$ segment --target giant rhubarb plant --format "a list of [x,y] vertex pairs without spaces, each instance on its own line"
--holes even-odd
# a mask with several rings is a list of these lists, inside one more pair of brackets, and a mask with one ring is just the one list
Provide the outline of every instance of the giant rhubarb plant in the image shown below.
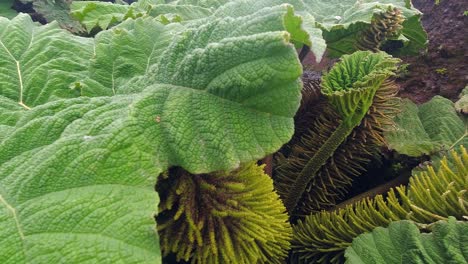
[[278,159],[276,170],[276,186],[289,212],[296,214],[310,213],[334,205],[336,200],[351,184],[352,180],[351,176],[356,176],[363,171],[363,166],[372,156],[382,141],[383,128],[390,123],[393,114],[395,105],[394,95],[396,91],[396,87],[391,80],[399,60],[384,53],[357,52],[352,55],[347,55],[322,78],[322,93],[326,99],[320,106],[318,114],[308,132],[299,139],[287,157],[281,155]]
[[[105,263],[161,263],[161,258],[154,216],[157,212],[158,194],[153,190],[158,175],[172,166],[179,166],[194,174],[233,169],[243,163],[258,159],[276,150],[291,137],[293,130],[293,117],[300,100],[300,80],[301,68],[294,47],[290,42],[300,30],[301,26],[290,5],[278,5],[248,15],[213,17],[205,24],[184,28],[175,25],[165,26],[150,17],[129,20],[108,31],[104,31],[94,39],[76,37],[58,28],[56,23],[40,26],[32,22],[27,15],[20,15],[13,19],[0,18],[0,260],[4,263],[73,263],[82,262]],[[268,243],[269,247],[276,248],[284,244]]]
[[309,47],[319,62],[324,52],[327,48],[330,55],[336,57],[359,50],[374,50],[385,49],[385,45],[391,45],[394,53],[399,54],[414,54],[425,48],[427,40],[426,34],[420,23],[421,13],[412,6],[409,0],[381,0],[377,1],[369,0],[333,0],[329,1],[315,0],[261,0],[253,2],[246,8],[244,1],[210,0],[206,1],[188,0],[167,1],[157,0],[140,0],[130,5],[123,3],[118,5],[100,2],[74,1],[72,5],[72,12],[89,32],[94,28],[107,28],[126,19],[146,15],[155,17],[164,23],[179,22],[185,23],[206,18],[216,13],[224,15],[224,11],[219,11],[229,6],[230,14],[250,12],[264,8],[286,3],[292,5],[303,21],[304,28],[310,36],[312,41],[301,42]]

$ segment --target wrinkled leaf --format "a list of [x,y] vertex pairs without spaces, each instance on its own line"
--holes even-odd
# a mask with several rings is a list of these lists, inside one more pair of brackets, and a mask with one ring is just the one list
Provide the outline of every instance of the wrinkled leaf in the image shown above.
[[125,4],[116,4],[107,2],[91,1],[74,1],[71,5],[71,12],[74,17],[83,24],[83,25],[89,32],[95,28],[106,29],[127,19],[141,17],[147,15],[158,18],[159,21],[166,24],[176,22],[182,22],[205,18],[212,15],[212,9],[197,5],[188,3],[173,3],[167,4],[159,0],[140,0],[129,5]]
[[[86,28],[89,31],[96,27],[104,29],[108,28],[114,23],[120,22],[128,18],[132,18],[146,15],[157,17],[162,23],[183,22],[194,22],[196,26],[205,23],[209,20],[210,15],[214,13],[218,17],[225,17],[229,16],[235,18],[241,16],[251,15],[251,19],[263,20],[259,15],[268,13],[270,9],[282,4],[289,4],[293,6],[296,15],[293,15],[293,9],[290,10],[290,14],[284,21],[284,25],[292,35],[292,41],[299,46],[306,45],[310,46],[317,60],[320,61],[326,49],[326,44],[323,38],[321,29],[316,26],[314,17],[308,12],[302,0],[290,0],[286,1],[280,0],[264,0],[258,1],[240,0],[232,1],[216,0],[202,1],[196,0],[172,1],[167,4],[141,0],[130,5],[119,5],[108,3],[99,2],[77,1],[73,2],[72,7],[72,13]],[[256,18],[253,14],[257,14]]]
[[157,176],[171,166],[181,166],[194,174],[236,168],[241,163],[255,160],[275,151],[290,138],[293,132],[293,117],[299,105],[301,67],[283,20],[290,16],[289,6],[277,6],[274,11],[253,22],[248,15],[234,18],[214,17],[208,23],[182,31],[177,29],[178,25],[163,26],[150,17],[130,20],[98,35],[94,41],[66,34],[55,25],[41,26],[32,23],[28,16],[21,15],[12,20],[1,19],[0,76],[0,258],[8,263],[74,263],[86,261],[96,263],[161,263],[158,242],[153,215],[157,213],[158,196],[154,189]]
[[[293,41],[300,46],[304,44],[309,46],[314,54],[317,61],[320,61],[326,49],[326,43],[322,36],[322,30],[315,25],[315,19],[308,11],[302,0],[261,0],[248,4],[249,0],[236,0],[238,1],[233,1],[219,8],[214,14],[218,16],[230,16],[234,17],[239,16],[252,15],[257,10],[263,10],[263,13],[268,13],[272,6],[276,5],[285,4],[292,5],[293,9],[291,9],[289,18],[284,21],[286,26],[290,32],[296,32],[293,35]],[[293,17],[292,15],[294,11],[299,16]],[[256,17],[252,16],[252,19],[262,19]]]
[[425,155],[433,155],[439,152],[454,148],[459,145],[468,145],[468,125],[467,118],[457,114],[453,102],[440,96],[436,96],[430,101],[419,106],[406,99],[401,107],[401,112],[395,119],[396,125],[395,129],[388,131],[385,135],[389,148],[393,149],[402,154],[414,157]]
[[411,221],[404,220],[390,223],[388,228],[377,227],[370,233],[363,234],[354,239],[352,245],[345,251],[346,264],[372,264],[376,263],[389,264],[414,263],[429,263],[433,264],[442,263],[467,263],[468,259],[468,222],[457,222],[455,218],[449,217],[448,221],[439,221],[432,225],[432,233],[420,233],[419,228]]
[[0,17],[0,94],[13,100],[31,107],[42,104],[55,99],[80,96],[79,92],[69,89],[69,84],[74,80],[87,74],[87,67],[93,51],[93,45],[92,40],[73,36],[60,29],[56,22],[40,27],[31,21],[30,17],[26,15],[19,15],[11,22],[7,19]]
[[144,10],[135,11],[133,6],[126,5],[122,4],[116,4],[107,2],[89,1],[73,1],[71,5],[71,13],[77,20],[81,22],[89,33],[93,28],[97,27],[102,29],[106,29],[110,27],[110,25],[123,21],[127,17],[133,17],[142,14],[138,14]]

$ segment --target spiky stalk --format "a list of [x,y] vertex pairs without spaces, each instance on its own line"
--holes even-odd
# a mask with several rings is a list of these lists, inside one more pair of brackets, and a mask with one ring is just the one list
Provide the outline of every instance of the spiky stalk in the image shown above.
[[343,263],[344,250],[351,245],[353,239],[363,233],[368,232],[379,226],[386,227],[390,222],[407,219],[420,224],[429,224],[439,220],[444,220],[451,216],[463,221],[468,220],[468,199],[467,195],[468,177],[468,153],[462,145],[458,153],[453,149],[451,153],[451,164],[445,157],[438,168],[429,167],[427,171],[419,173],[411,178],[408,188],[403,186],[392,189],[385,196],[379,195],[372,199],[367,198],[338,210],[330,212],[325,211],[307,216],[304,220],[293,226],[294,232],[294,238],[292,244],[291,263]]
[[403,28],[402,23],[404,22],[404,18],[401,13],[399,9],[390,7],[387,11],[374,15],[371,24],[368,29],[363,32],[358,39],[356,46],[360,50],[370,50],[375,52],[379,51],[383,43],[388,39],[397,36]]
[[383,140],[382,134],[384,127],[390,123],[392,116],[396,113],[395,98],[397,87],[390,79],[396,69],[397,60],[384,53],[374,53],[361,51],[351,55],[343,56],[343,60],[332,68],[330,72],[322,78],[322,93],[327,100],[320,103],[320,114],[311,125],[309,133],[303,136],[301,140],[296,140],[297,145],[293,146],[290,154],[286,157],[279,156],[276,163],[275,186],[285,202],[286,207],[290,213],[296,215],[307,214],[334,205],[336,199],[343,195],[352,182],[352,176],[357,176],[364,170],[363,166],[373,154]]
[[156,187],[161,197],[160,212],[157,219],[163,256],[174,252],[178,261],[183,260],[201,264],[219,264],[282,263],[287,254],[292,236],[292,230],[284,207],[278,196],[273,190],[273,186],[271,178],[263,172],[263,167],[253,163],[232,172],[220,172],[208,174],[192,175],[181,169],[175,169],[171,171],[169,176],[159,181]]

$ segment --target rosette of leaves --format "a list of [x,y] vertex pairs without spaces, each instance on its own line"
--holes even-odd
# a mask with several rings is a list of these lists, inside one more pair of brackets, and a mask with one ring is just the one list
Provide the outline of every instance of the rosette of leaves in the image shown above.
[[157,189],[161,196],[160,211],[157,219],[163,256],[175,252],[178,261],[183,260],[199,264],[213,264],[234,263],[238,264],[261,263],[283,263],[288,253],[292,231],[284,206],[278,196],[273,190],[273,183],[270,177],[263,172],[263,167],[252,163],[231,172],[220,172],[208,174],[192,175],[179,168],[170,170],[169,174],[158,182]]
[[353,176],[357,176],[364,170],[364,166],[383,142],[382,132],[390,122],[396,111],[395,104],[395,94],[398,88],[391,79],[396,69],[396,64],[400,61],[384,53],[374,53],[366,51],[360,51],[351,55],[347,55],[338,63],[322,78],[321,91],[324,96],[325,100],[320,102],[316,109],[320,111],[306,134],[292,146],[290,152],[287,157],[280,154],[277,160],[275,175],[275,186],[284,201],[286,207],[291,214],[300,215],[320,210],[335,205],[337,199],[341,198],[351,184]]
[[103,31],[94,39],[74,36],[54,23],[43,26],[32,22],[29,16],[21,14],[11,20],[0,16],[0,259],[7,263],[77,263],[82,262],[105,263],[161,263],[161,255],[154,217],[157,213],[158,195],[154,188],[159,174],[173,166],[179,166],[193,174],[232,169],[273,152],[290,139],[293,132],[293,117],[299,105],[301,67],[294,47],[290,42],[292,35],[285,27],[286,22],[298,23],[289,6],[274,6],[271,12],[254,21],[244,16],[233,18],[215,17],[205,24],[187,29],[173,28],[179,25],[166,26],[150,17],[128,20],[109,31]]
[[414,222],[405,220],[393,222],[386,228],[378,227],[369,233],[363,234],[354,239],[352,245],[345,251],[346,264],[365,264],[384,263],[389,264],[412,263],[468,263],[468,257],[466,253],[468,250],[468,223],[464,221],[456,221],[453,217],[449,217],[448,221],[442,220],[428,226],[427,229],[432,233],[420,233],[420,230]]
[[468,153],[464,147],[460,146],[458,152],[452,149],[450,157],[444,157],[438,167],[429,166],[427,171],[416,173],[410,180],[408,187],[402,186],[390,190],[385,196],[379,194],[374,198],[368,198],[334,211],[325,211],[307,216],[303,221],[299,220],[297,224],[293,225],[294,237],[292,241],[292,250],[291,257],[292,263],[343,263],[345,250],[358,235],[371,231],[378,226],[387,227],[391,222],[407,219],[419,224],[430,224],[440,220],[446,220],[450,215],[461,221],[466,221],[468,214],[467,186],[468,178]]

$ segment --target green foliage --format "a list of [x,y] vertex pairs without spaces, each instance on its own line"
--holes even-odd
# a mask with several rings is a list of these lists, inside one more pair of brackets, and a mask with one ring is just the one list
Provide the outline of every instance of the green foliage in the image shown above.
[[[60,263],[92,262],[161,263],[158,240],[153,216],[157,213],[158,196],[154,189],[157,176],[171,166],[180,166],[192,173],[207,173],[217,170],[229,170],[275,151],[291,137],[293,130],[293,117],[299,103],[301,66],[282,19],[290,14],[289,6],[276,6],[272,12],[252,21],[247,15],[234,18],[213,17],[208,23],[183,30],[159,24],[151,17],[130,20],[92,39],[77,37],[58,29],[57,22],[41,27],[24,14],[11,20],[0,18],[0,199],[0,259],[15,263]],[[151,36],[140,39],[147,26],[151,27]]]
[[12,9],[13,4],[15,0],[2,0],[4,1],[0,2],[0,16],[6,17],[11,19],[17,15],[17,13],[16,11]]
[[[107,2],[87,1],[73,1],[71,4],[71,13],[73,17],[74,17],[83,24],[84,27],[89,33],[93,28],[98,27],[102,29],[107,29],[111,25],[122,21],[127,18],[135,18],[142,15],[137,12],[134,12],[134,8],[132,8],[128,5],[122,4],[116,4]],[[140,12],[144,12],[141,9]]]
[[178,22],[194,20],[209,17],[213,13],[211,9],[194,5],[182,4],[178,5],[174,3],[168,4],[160,0],[140,0],[129,5],[125,3],[121,4],[116,4],[107,2],[87,1],[74,1],[71,5],[71,13],[77,20],[81,22],[88,32],[94,29],[106,29],[123,21],[130,18],[135,18],[145,16],[155,17],[158,21],[164,24],[168,24],[174,22]]
[[[292,35],[292,41],[297,45],[309,45],[317,58],[317,60],[320,60],[326,48],[325,42],[321,36],[322,32],[316,27],[314,18],[308,13],[302,1],[298,0],[286,0],[236,1],[219,1],[215,0],[205,1],[171,1],[167,3],[163,1],[153,0],[141,0],[130,5],[118,5],[110,3],[81,1],[74,1],[71,7],[73,15],[90,31],[95,28],[105,29],[126,19],[144,16],[150,16],[155,17],[160,21],[164,23],[180,22],[186,25],[200,25],[206,23],[211,14],[217,17],[237,17],[250,15],[252,19],[257,19],[260,15],[275,12],[272,7],[283,4],[291,4],[290,14],[284,18],[284,26]],[[297,15],[292,11],[297,10]]]
[[285,204],[291,214],[305,214],[335,205],[336,199],[343,195],[351,184],[353,176],[357,176],[364,170],[363,166],[382,143],[382,135],[384,126],[388,125],[395,110],[394,96],[397,89],[389,79],[396,70],[396,64],[400,61],[382,53],[374,53],[361,51],[350,55],[343,56],[342,61],[338,63],[321,80],[322,93],[326,99],[317,109],[321,111],[307,133],[292,148],[291,153],[286,157],[279,155],[275,174],[275,185]]
[[429,167],[427,171],[419,173],[411,178],[408,189],[403,186],[392,189],[385,196],[379,195],[372,199],[368,198],[334,211],[312,214],[293,226],[294,236],[292,243],[292,263],[342,263],[344,251],[351,244],[353,239],[359,235],[370,231],[379,226],[386,227],[393,221],[408,219],[421,224],[430,224],[436,221],[447,219],[447,217],[452,216],[459,220],[464,220],[468,214],[468,202],[466,197],[468,176],[468,154],[465,148],[461,145],[459,154],[455,151],[451,152],[453,163],[449,164],[445,157],[438,168]]
[[232,263],[240,264],[259,263],[283,263],[289,249],[292,232],[284,206],[278,196],[273,190],[273,183],[270,177],[263,172],[263,168],[253,163],[231,172],[220,172],[209,174],[191,175],[180,169],[172,169],[168,179],[160,179],[156,188],[163,198],[160,205],[160,213],[157,220],[159,232],[161,236],[162,251],[164,255],[174,252],[179,260],[189,261],[200,264],[209,263],[215,264]]
[[380,50],[382,45],[389,39],[393,39],[399,36],[403,27],[402,24],[404,20],[399,9],[390,7],[386,11],[379,14],[374,15],[369,28],[361,33],[356,45],[358,49],[363,50],[371,50],[376,52]]
[[26,15],[19,15],[11,21],[0,16],[0,39],[2,48],[0,51],[1,95],[19,103],[27,109],[53,100],[65,98],[73,98],[79,96],[79,92],[69,89],[69,84],[75,80],[82,78],[87,70],[88,64],[93,52],[93,41],[89,39],[76,37],[59,28],[56,22],[40,27],[31,21],[30,17]]
[[[66,263],[89,262],[161,263],[161,255],[175,254],[177,259],[201,263],[283,263],[290,245],[291,233],[284,207],[273,189],[271,180],[252,162],[274,152],[292,137],[293,118],[299,105],[301,68],[295,49],[307,44],[319,61],[328,46],[332,55],[351,53],[358,49],[378,49],[389,40],[404,43],[399,55],[424,49],[426,39],[419,20],[421,14],[408,3],[398,0],[364,1],[346,0],[339,4],[313,0],[177,0],[140,0],[132,4],[73,1],[73,14],[82,24],[72,20],[69,14],[71,0],[20,0],[32,4],[34,9],[52,23],[40,27],[23,13],[10,20],[0,16],[0,260],[10,263]],[[383,142],[382,134],[395,111],[395,86],[391,80],[399,61],[384,53],[357,52],[344,58],[323,79],[319,107],[323,106],[308,133],[279,166],[276,185],[291,214],[298,215],[334,205]],[[400,213],[413,213],[417,217],[427,219],[443,217],[429,203],[428,208],[407,202],[411,209],[401,207]],[[75,33],[103,29],[94,39],[71,35],[59,26]],[[158,215],[159,194],[153,189],[159,174],[169,170],[171,177],[161,179],[157,187],[162,201]],[[453,192],[444,195],[454,209]],[[404,201],[419,198],[401,194]],[[342,252],[347,240],[335,249]],[[330,255],[318,257],[328,261]],[[156,229],[161,232],[161,245]],[[156,227],[155,215],[160,225]]]
[[352,245],[345,252],[346,264],[364,264],[385,263],[389,264],[412,263],[467,263],[468,259],[466,253],[468,250],[468,222],[457,222],[453,217],[449,217],[448,221],[438,221],[430,226],[431,233],[421,233],[417,226],[411,221],[401,221],[393,222],[386,228],[378,227],[370,233],[360,235],[354,239]]
[[443,152],[452,149],[457,146],[461,145],[468,146],[468,118],[458,115],[453,102],[440,96],[436,96],[428,102],[418,106],[410,101],[405,100],[400,114],[395,118],[396,128],[385,133],[385,137],[389,147],[402,154],[415,157],[423,155],[429,155],[433,156],[443,154]]
[[[309,11],[315,18],[318,25],[323,31],[323,36],[327,43],[327,48],[331,57],[339,57],[344,54],[350,54],[358,49],[362,46],[363,36],[366,36],[373,27],[378,27],[382,17],[384,17],[388,11],[397,9],[401,14],[401,18],[393,21],[398,21],[397,25],[401,25],[401,30],[396,30],[385,38],[401,43],[402,48],[394,51],[394,54],[402,55],[417,54],[421,49],[425,49],[427,44],[427,36],[421,25],[420,19],[422,14],[407,0],[332,0],[328,1],[318,0],[306,0],[305,2]],[[380,36],[372,35],[380,39],[377,43],[385,39]],[[400,24],[402,18],[405,20]],[[375,32],[381,32],[380,29]]]
[[60,26],[72,32],[76,33],[80,33],[84,31],[79,22],[75,21],[69,14],[70,10],[70,4],[73,0],[19,0],[24,4],[31,3],[34,10],[39,14],[46,19],[47,22],[57,21]]
[[159,21],[166,23],[178,22],[187,23],[206,23],[206,18],[211,15],[236,17],[238,15],[246,16],[260,10],[266,11],[274,5],[291,4],[299,17],[294,20],[285,19],[285,25],[291,33],[293,28],[287,23],[301,24],[301,30],[304,35],[299,39],[293,39],[297,46],[308,45],[319,62],[327,48],[331,56],[338,57],[344,54],[350,54],[360,49],[369,49],[369,42],[373,43],[372,50],[378,48],[388,40],[401,43],[402,48],[394,51],[395,54],[404,55],[415,54],[426,47],[427,37],[421,25],[420,20],[421,13],[405,1],[401,0],[359,1],[355,0],[337,1],[307,0],[270,0],[248,1],[234,0],[236,1],[217,0],[201,1],[195,0],[166,2],[158,0],[140,0],[130,5],[118,5],[109,3],[80,1],[74,1],[72,5],[72,13],[90,32],[94,27],[105,29],[128,18],[133,18],[146,15],[157,17]]

